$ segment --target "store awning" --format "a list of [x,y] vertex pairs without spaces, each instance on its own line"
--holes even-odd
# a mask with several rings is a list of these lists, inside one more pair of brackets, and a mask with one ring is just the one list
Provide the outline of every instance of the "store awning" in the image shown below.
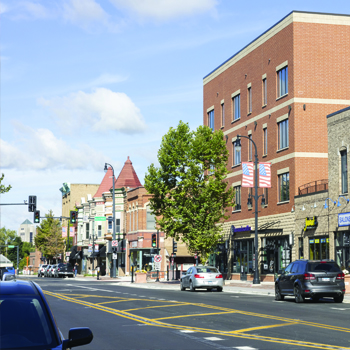
[[78,253],[77,246],[73,246],[71,250],[71,253],[69,257],[69,260],[74,260],[77,253]]
[[90,258],[94,258],[101,257],[103,258],[106,257],[106,246],[102,246],[99,250],[100,251],[95,252],[92,254],[91,254]]
[[82,259],[82,251],[78,251],[74,258],[75,260],[80,259],[78,260]]

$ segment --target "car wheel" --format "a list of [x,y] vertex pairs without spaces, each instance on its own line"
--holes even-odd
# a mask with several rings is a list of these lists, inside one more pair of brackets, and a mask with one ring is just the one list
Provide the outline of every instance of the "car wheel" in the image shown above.
[[180,289],[181,291],[185,291],[186,288],[183,286],[183,282],[181,280],[180,282]]
[[221,287],[217,287],[217,291],[220,292],[224,291],[223,290],[223,288]]
[[301,291],[299,286],[295,286],[294,289],[295,302],[298,303],[302,303],[304,302],[304,298],[301,294]]
[[342,295],[340,296],[334,297],[334,302],[337,303],[342,303],[344,298],[344,296]]
[[190,281],[189,290],[192,292],[196,291],[195,290],[194,286],[193,288],[193,283],[194,282]]
[[281,294],[279,286],[276,283],[275,288],[275,300],[278,301],[282,301],[284,300],[284,296]]

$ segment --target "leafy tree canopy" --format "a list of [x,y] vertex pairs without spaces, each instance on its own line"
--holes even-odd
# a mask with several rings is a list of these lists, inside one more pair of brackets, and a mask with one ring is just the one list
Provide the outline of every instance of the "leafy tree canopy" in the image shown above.
[[5,175],[2,172],[2,176],[0,178],[0,193],[4,193],[9,191],[12,187],[11,185],[7,186],[7,187],[4,185],[2,183],[3,180]]
[[[5,227],[1,227],[3,228],[0,228],[0,246],[11,245],[17,245],[15,242],[17,236],[16,231],[7,229]],[[1,247],[0,249],[0,253],[6,256],[6,247]],[[8,253],[8,248],[7,251]]]
[[219,223],[226,218],[225,213],[227,207],[232,206],[234,192],[232,188],[228,188],[226,181],[228,154],[222,131],[213,132],[208,126],[199,126],[196,131],[191,131],[188,125],[180,121],[177,128],[170,128],[167,134],[163,136],[161,145],[158,154],[159,168],[152,164],[148,167],[148,172],[145,178],[145,187],[149,193],[153,195],[150,201],[150,206],[157,218],[157,223],[160,229],[165,232],[167,236],[185,242],[192,253],[199,253],[202,257],[206,262],[208,256],[215,248],[219,239],[222,228]]
[[37,233],[35,237],[35,245],[37,249],[41,251],[43,255],[50,260],[62,253],[64,248],[64,240],[62,234],[61,224],[59,220],[55,218],[51,209],[48,214],[45,214],[45,218],[37,229]]

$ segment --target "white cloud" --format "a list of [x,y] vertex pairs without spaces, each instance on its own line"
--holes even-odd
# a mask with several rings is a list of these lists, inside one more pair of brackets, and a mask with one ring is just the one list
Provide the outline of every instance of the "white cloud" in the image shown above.
[[65,97],[60,97],[49,100],[42,98],[38,100],[38,103],[50,109],[59,120],[67,129],[76,127],[80,129],[86,127],[98,132],[114,131],[118,131],[123,133],[130,134],[141,132],[147,128],[140,111],[133,102],[126,94],[114,92],[105,88],[98,88],[92,93],[86,93],[81,91],[69,95]]
[[2,4],[0,8],[0,13],[5,13],[3,12],[9,13],[12,19],[17,20],[29,20],[42,19],[46,19],[51,17],[50,11],[42,5],[37,1],[18,1],[16,2],[12,2],[6,5]]
[[16,146],[4,140],[0,140],[1,158],[1,165],[2,169],[15,169],[19,170],[32,169],[38,170],[57,169],[100,169],[106,158],[102,153],[85,144],[80,143],[74,148],[69,145],[62,139],[57,138],[49,129],[39,129],[35,130],[29,127],[18,125],[21,133],[21,140],[16,142]]
[[217,4],[217,0],[126,0],[109,0],[118,8],[124,8],[136,14],[141,17],[147,17],[159,20],[165,20],[178,17],[187,16],[200,13],[211,11],[214,9]]
[[111,23],[109,14],[94,0],[65,0],[63,7],[63,17],[70,22],[81,27],[88,30],[91,26],[93,24],[101,23],[106,26],[111,30],[115,30],[116,26]]

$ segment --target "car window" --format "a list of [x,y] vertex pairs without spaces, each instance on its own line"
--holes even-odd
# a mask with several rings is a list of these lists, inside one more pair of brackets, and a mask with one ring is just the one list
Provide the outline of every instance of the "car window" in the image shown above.
[[285,274],[287,274],[291,273],[291,270],[294,264],[295,263],[290,263],[292,264],[289,264],[285,270]]
[[311,272],[342,272],[339,266],[334,262],[322,262],[324,263],[318,262],[309,262],[308,265],[308,271]]
[[0,296],[0,343],[2,348],[11,349],[21,348],[32,349],[38,349],[56,347],[57,345],[50,322],[44,311],[45,310],[40,299],[32,296],[25,297],[7,296]]
[[191,274],[192,268],[190,268],[187,270],[187,274]]
[[305,271],[305,263],[301,263],[301,261],[298,265],[298,269],[297,269],[296,273],[304,273]]
[[218,273],[218,270],[216,268],[212,267],[202,267],[204,268],[200,267],[202,268],[197,268],[197,272],[200,273]]
[[296,262],[295,261],[291,268],[291,273],[296,273],[298,272],[298,268],[300,264],[301,263]]

